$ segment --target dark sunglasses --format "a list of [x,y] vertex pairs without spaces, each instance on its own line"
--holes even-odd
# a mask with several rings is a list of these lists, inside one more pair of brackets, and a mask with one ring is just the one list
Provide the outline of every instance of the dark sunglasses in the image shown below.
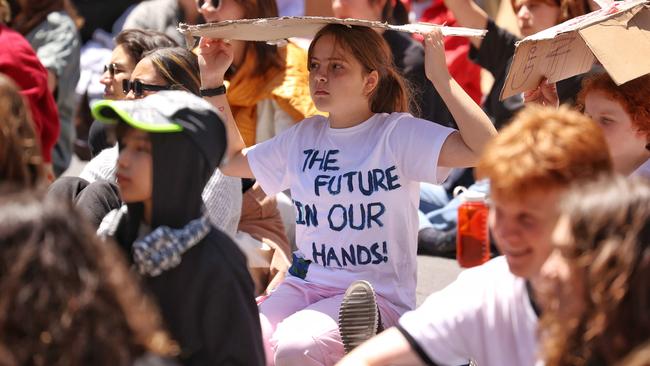
[[197,6],[200,10],[203,6],[203,5],[207,3],[212,5],[213,8],[218,9],[220,6],[222,2],[221,0],[198,0],[197,2]]
[[104,66],[104,73],[108,71],[110,76],[113,77],[115,76],[116,71],[118,68],[117,64],[113,63],[105,65]]
[[143,96],[145,91],[157,91],[170,90],[172,86],[165,86],[145,84],[138,80],[131,81],[126,79],[122,81],[122,86],[124,94],[128,94],[130,90],[133,91],[135,96],[139,98]]

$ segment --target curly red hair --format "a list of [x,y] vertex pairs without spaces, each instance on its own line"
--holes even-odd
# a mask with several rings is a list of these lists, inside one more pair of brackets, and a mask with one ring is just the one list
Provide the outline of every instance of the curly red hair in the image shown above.
[[576,181],[590,180],[602,173],[611,171],[612,163],[601,128],[589,118],[564,106],[557,109],[530,105],[520,111],[509,125],[502,130],[486,147],[476,168],[477,177],[490,179],[492,193],[505,199],[518,200],[529,195],[531,190],[548,190],[554,188],[566,188]]
[[583,111],[586,95],[592,92],[597,91],[603,93],[612,99],[620,103],[623,108],[630,116],[635,126],[641,131],[646,134],[650,134],[650,74],[638,78],[618,86],[607,73],[601,73],[588,78],[583,81],[582,88],[578,96],[578,104]]

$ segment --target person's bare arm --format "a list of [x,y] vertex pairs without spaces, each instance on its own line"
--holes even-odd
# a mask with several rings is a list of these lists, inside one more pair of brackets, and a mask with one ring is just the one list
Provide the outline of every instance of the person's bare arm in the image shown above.
[[421,365],[423,362],[412,348],[408,341],[397,328],[390,328],[367,341],[358,347],[336,364],[338,366],[372,366],[393,365],[397,366],[404,365]]
[[47,81],[48,85],[48,89],[53,95],[56,89],[58,79],[56,74],[52,71],[48,69],[47,72],[48,76]]
[[439,158],[439,165],[446,167],[470,167],[476,164],[484,147],[497,133],[496,129],[487,115],[471,98],[450,75],[446,65],[444,51],[443,36],[438,29],[425,36],[425,68],[427,77],[433,84],[457,123],[459,131],[451,134],[444,143]]
[[[478,29],[487,29],[488,16],[487,13],[472,0],[445,0],[445,5],[455,16],[459,26]],[[482,38],[476,37],[471,37],[470,41],[475,48],[480,48],[482,42]]]
[[[245,178],[253,178],[253,174],[247,159],[246,154],[245,144],[237,127],[231,110],[225,94],[209,97],[203,97],[208,101],[227,119],[224,122],[227,134],[227,147],[225,161],[220,167],[222,173],[229,176],[235,176]],[[223,85],[225,72],[233,61],[233,54],[232,45],[222,40],[218,40],[202,38],[199,45],[201,51],[198,55],[202,89],[215,88]]]

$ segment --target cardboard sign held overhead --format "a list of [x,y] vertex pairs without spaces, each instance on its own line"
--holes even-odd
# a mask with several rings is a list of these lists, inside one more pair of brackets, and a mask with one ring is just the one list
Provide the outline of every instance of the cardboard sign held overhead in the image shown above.
[[195,25],[180,24],[178,30],[187,37],[206,37],[218,39],[253,41],[278,42],[294,37],[311,38],[323,27],[328,24],[336,24],[364,26],[374,28],[389,29],[403,32],[425,34],[436,28],[440,28],[444,36],[483,37],[487,31],[475,29],[456,27],[449,27],[426,23],[416,23],[399,26],[391,25],[382,22],[353,19],[342,19],[330,17],[280,17],[273,18],[230,20],[214,23]]
[[526,91],[534,89],[545,76],[552,83],[589,71],[595,61],[599,61],[615,82],[619,85],[646,74],[650,73],[650,9],[648,0],[619,1],[606,8],[570,20],[525,38],[518,43],[501,95],[501,99]]

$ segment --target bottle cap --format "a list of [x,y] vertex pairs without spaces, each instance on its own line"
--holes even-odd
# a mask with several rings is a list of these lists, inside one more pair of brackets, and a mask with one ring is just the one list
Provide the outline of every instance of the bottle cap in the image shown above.
[[462,199],[467,202],[482,202],[486,200],[486,194],[481,192],[470,190],[468,190],[462,194]]

